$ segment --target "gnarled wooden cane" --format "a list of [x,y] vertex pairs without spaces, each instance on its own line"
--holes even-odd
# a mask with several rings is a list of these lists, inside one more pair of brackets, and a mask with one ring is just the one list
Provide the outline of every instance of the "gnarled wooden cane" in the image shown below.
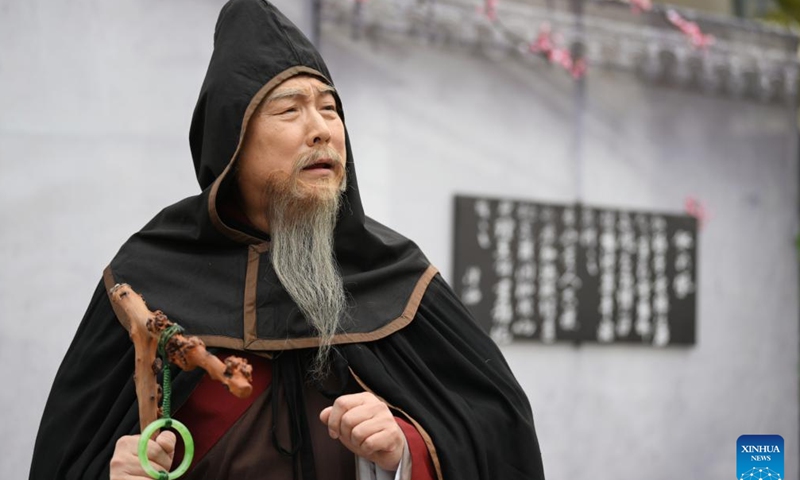
[[[134,378],[139,408],[140,427],[142,431],[160,416],[158,404],[160,397],[160,387],[157,381],[157,376],[162,367],[160,360],[156,357],[160,335],[163,330],[174,325],[160,310],[154,311],[149,310],[142,297],[126,284],[117,284],[109,292],[114,310],[124,324],[129,325],[129,333],[135,349],[135,367]],[[185,371],[190,371],[199,366],[205,370],[211,378],[224,384],[229,391],[238,398],[246,398],[252,393],[252,368],[246,360],[236,357],[228,357],[224,363],[206,350],[205,345],[199,338],[178,333],[171,337],[165,348],[168,361]]]

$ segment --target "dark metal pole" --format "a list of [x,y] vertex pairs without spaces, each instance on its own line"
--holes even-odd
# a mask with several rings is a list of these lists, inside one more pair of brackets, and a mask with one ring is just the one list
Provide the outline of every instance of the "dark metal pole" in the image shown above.
[[321,39],[321,22],[322,4],[322,0],[310,0],[311,10],[311,21],[312,23],[311,27],[312,35],[311,41],[318,49],[322,46],[320,45]]
[[[583,176],[584,164],[583,152],[586,85],[586,74],[575,79],[575,87],[573,91],[574,104],[573,129],[573,142],[572,155],[575,169],[576,201],[581,204],[584,200],[584,180]],[[572,9],[575,17],[577,37],[571,49],[574,61],[586,61],[585,57],[586,49],[584,44],[583,25],[583,0],[572,0]]]
[[745,16],[744,0],[732,0],[734,13],[736,17],[740,18],[744,18]]

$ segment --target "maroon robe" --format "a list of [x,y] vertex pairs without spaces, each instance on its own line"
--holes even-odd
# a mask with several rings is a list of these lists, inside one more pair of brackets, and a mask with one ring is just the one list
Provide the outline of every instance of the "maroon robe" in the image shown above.
[[[280,454],[273,443],[271,434],[272,412],[270,405],[271,363],[269,359],[240,352],[225,352],[220,358],[233,354],[246,357],[253,366],[253,394],[246,399],[238,399],[227,392],[223,385],[204,376],[188,399],[175,413],[174,417],[188,427],[194,437],[195,453],[190,470],[183,478],[190,480],[212,478],[219,480],[229,479],[246,480],[252,479],[293,480],[293,458]],[[305,389],[307,411],[318,480],[355,480],[356,456],[336,440],[330,438],[325,425],[318,420],[319,413],[333,402],[308,385]],[[435,474],[425,442],[415,427],[401,418],[395,417],[407,440],[412,460],[412,480],[434,480]],[[289,445],[288,426],[283,418],[278,424],[278,438],[282,445]],[[172,469],[177,466],[183,457],[183,444],[179,440]]]

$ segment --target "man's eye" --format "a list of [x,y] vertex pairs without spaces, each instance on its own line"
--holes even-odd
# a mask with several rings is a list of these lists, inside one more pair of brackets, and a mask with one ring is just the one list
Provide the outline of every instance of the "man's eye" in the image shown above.
[[321,108],[324,110],[332,111],[336,112],[336,106],[332,104],[330,105],[326,105]]

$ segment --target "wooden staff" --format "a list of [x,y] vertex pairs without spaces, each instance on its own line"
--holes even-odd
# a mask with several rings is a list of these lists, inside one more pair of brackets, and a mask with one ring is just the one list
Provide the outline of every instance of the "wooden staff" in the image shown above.
[[[162,370],[161,360],[156,357],[161,332],[174,324],[160,310],[154,311],[149,310],[142,297],[126,284],[117,284],[110,291],[110,297],[115,311],[123,323],[129,325],[129,334],[135,348],[135,369],[134,378],[139,406],[140,428],[143,429],[162,415],[158,404],[160,397],[160,387],[157,381],[157,374]],[[224,363],[206,350],[205,345],[199,338],[176,333],[169,340],[165,347],[168,361],[176,365],[186,372],[199,366],[205,370],[211,378],[224,384],[229,391],[238,398],[247,398],[252,392],[252,368],[245,359],[231,356],[226,359]]]

